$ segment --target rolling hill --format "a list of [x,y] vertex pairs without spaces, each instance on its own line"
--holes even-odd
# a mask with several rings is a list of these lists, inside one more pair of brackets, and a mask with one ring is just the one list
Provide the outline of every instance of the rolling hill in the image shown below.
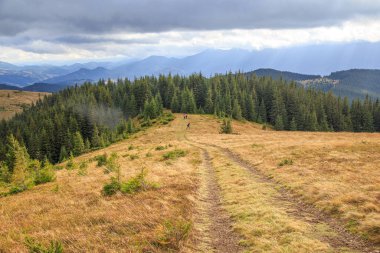
[[[110,251],[151,252],[285,252],[376,252],[379,248],[379,238],[376,230],[379,225],[379,217],[376,186],[380,185],[378,171],[374,167],[379,161],[379,134],[360,133],[356,134],[346,133],[276,132],[269,129],[263,131],[260,124],[233,121],[233,127],[236,134],[227,135],[219,133],[220,120],[212,116],[189,115],[190,129],[186,129],[186,123],[178,113],[175,120],[165,125],[158,124],[126,140],[121,141],[106,148],[85,154],[70,161],[76,167],[70,170],[66,162],[59,165],[55,181],[40,185],[22,193],[1,198],[0,219],[2,226],[0,233],[0,250],[25,252],[34,245],[48,247],[52,242],[59,243],[66,252]],[[103,187],[109,183],[116,172],[105,172],[108,165],[98,165],[99,156],[117,154],[121,173],[121,180],[135,183],[143,167],[147,173],[142,177],[145,185],[154,184],[153,188],[146,187],[131,193],[118,193],[108,196],[102,194]],[[181,151],[182,156],[173,156]],[[34,244],[25,243],[26,239]]]

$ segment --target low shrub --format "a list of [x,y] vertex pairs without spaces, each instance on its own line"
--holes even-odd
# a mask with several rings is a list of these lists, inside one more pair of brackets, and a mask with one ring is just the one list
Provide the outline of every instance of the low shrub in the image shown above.
[[117,193],[120,189],[120,184],[115,177],[112,177],[110,183],[104,185],[102,191],[103,195],[108,196],[110,196]]
[[151,189],[153,189],[159,187],[155,184],[147,181],[146,178],[147,173],[146,171],[142,169],[140,173],[133,177],[128,180],[127,182],[121,183],[120,190],[122,193],[129,194],[138,193],[136,192],[145,191]]
[[168,148],[165,146],[159,145],[161,146],[158,146],[154,149],[158,151],[163,150]]
[[176,251],[180,250],[182,244],[188,237],[190,233],[192,225],[191,221],[181,220],[175,221],[166,221],[161,227],[160,231],[157,231],[158,237],[152,244],[159,248],[169,252]]
[[25,243],[26,246],[29,250],[29,252],[34,253],[61,253],[63,252],[63,248],[62,244],[58,241],[50,241],[50,245],[47,247],[43,246],[42,244],[31,238],[27,237],[26,236]]
[[78,173],[79,176],[84,176],[88,174],[87,167],[88,169],[88,163],[86,162],[81,162],[79,166]]
[[66,164],[66,169],[68,170],[72,170],[77,169],[77,165],[74,161],[74,158],[72,154],[71,154],[69,159],[67,163]]
[[139,156],[135,154],[131,154],[130,156],[129,154],[130,160],[134,160],[139,158]]
[[292,165],[293,164],[293,160],[291,159],[286,159],[282,160],[281,162],[279,162],[278,166],[282,167],[283,166],[288,165]]
[[97,167],[105,166],[107,162],[108,155],[105,152],[103,155],[99,155],[95,157],[95,159],[97,162]]
[[231,120],[225,118],[222,123],[220,131],[220,133],[225,134],[232,134],[233,131],[232,128]]
[[187,152],[183,150],[179,149],[175,149],[175,150],[168,152],[163,155],[163,159],[166,160],[173,159],[177,159],[177,158],[186,156]]

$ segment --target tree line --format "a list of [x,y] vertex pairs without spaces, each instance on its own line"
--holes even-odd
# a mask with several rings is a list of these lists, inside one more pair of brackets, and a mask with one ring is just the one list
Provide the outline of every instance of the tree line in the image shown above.
[[107,146],[111,143],[124,138],[135,131],[136,127],[133,118],[138,116],[147,122],[160,116],[164,108],[170,109],[174,112],[215,114],[220,117],[229,117],[239,120],[244,119],[255,122],[272,125],[276,130],[325,131],[344,131],[369,132],[380,131],[380,102],[367,97],[363,100],[355,100],[351,103],[345,98],[337,97],[330,93],[299,87],[293,82],[288,83],[282,80],[273,80],[268,77],[247,76],[241,73],[218,75],[207,78],[198,73],[187,77],[176,75],[145,76],[132,81],[127,79],[114,81],[99,80],[96,84],[86,83],[80,86],[73,86],[40,100],[10,120],[0,122],[0,145],[0,161],[7,161],[7,154],[10,148],[6,136],[11,136],[26,148],[31,159],[44,160],[54,163],[64,160],[71,155],[78,155],[89,150]]

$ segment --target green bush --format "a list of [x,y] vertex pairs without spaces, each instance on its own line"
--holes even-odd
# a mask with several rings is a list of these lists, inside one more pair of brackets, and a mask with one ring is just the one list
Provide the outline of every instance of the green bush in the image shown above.
[[293,164],[293,160],[291,159],[285,159],[283,160],[277,165],[281,167],[287,165],[292,165]]
[[175,149],[175,150],[168,152],[163,155],[163,159],[166,160],[173,159],[177,159],[177,158],[186,156],[187,152],[183,150],[179,149]]
[[220,133],[225,134],[232,134],[233,131],[232,128],[231,120],[229,119],[224,119],[222,124],[221,127]]
[[122,193],[129,194],[138,193],[136,192],[145,191],[149,189],[156,188],[158,186],[152,183],[151,183],[146,180],[146,176],[147,172],[145,170],[141,170],[141,172],[127,181],[128,182],[121,183],[120,190]]
[[132,154],[128,157],[130,157],[130,160],[134,160],[139,158],[139,156],[135,154]]
[[83,176],[87,175],[88,172],[87,171],[88,166],[87,162],[81,162],[79,166],[78,173],[79,176]]
[[43,165],[42,168],[39,169],[37,168],[35,179],[34,181],[36,185],[54,181],[56,179],[55,172],[53,165],[47,160],[45,160]]
[[110,196],[114,194],[118,191],[120,190],[120,184],[117,180],[116,178],[112,177],[110,183],[104,185],[102,193],[106,196]]
[[148,152],[147,154],[146,152],[146,157],[152,157],[154,155],[150,152]]
[[102,154],[104,155],[99,155],[95,157],[95,159],[97,162],[97,167],[105,166],[107,162],[107,159],[108,157],[106,153]]
[[166,221],[163,225],[163,230],[159,233],[157,238],[152,244],[159,248],[163,249],[166,253],[167,252],[177,251],[181,249],[181,245],[184,240],[189,236],[191,230],[192,224],[190,221],[182,220],[183,219],[175,221]]
[[49,247],[46,247],[41,244],[32,238],[26,237],[25,242],[26,247],[28,248],[30,253],[62,253],[63,251],[63,247],[61,243],[57,241],[50,241],[50,243]]
[[154,149],[158,151],[163,150],[167,148],[166,146],[160,146],[162,145],[158,146]]
[[72,154],[71,153],[69,160],[66,164],[66,169],[68,170],[72,170],[77,169],[77,165],[74,161],[74,158]]
[[15,194],[22,192],[28,189],[26,188],[28,187],[22,186],[12,186],[9,191],[8,194],[12,195]]

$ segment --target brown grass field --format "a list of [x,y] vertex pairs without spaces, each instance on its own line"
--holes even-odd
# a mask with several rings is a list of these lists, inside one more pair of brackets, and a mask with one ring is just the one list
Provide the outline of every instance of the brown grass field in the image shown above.
[[[16,195],[0,198],[0,252],[28,252],[24,242],[27,236],[45,245],[54,240],[61,241],[65,252],[300,252],[377,252],[380,248],[380,134],[356,133],[280,132],[262,129],[258,124],[233,121],[234,135],[218,134],[221,121],[212,116],[189,115],[192,129],[186,130],[186,121],[179,115],[169,125],[155,126],[124,141],[114,144],[107,148],[83,155],[75,159],[76,163],[89,162],[88,174],[80,176],[76,170],[68,171],[64,169],[57,172],[57,180]],[[147,180],[158,184],[158,188],[130,195],[119,193],[108,198],[101,194],[102,187],[112,177],[90,160],[98,154],[117,152],[122,170],[123,181],[135,175],[144,167],[148,172]],[[165,160],[162,155],[178,148],[187,152],[184,157]],[[155,150],[160,145],[166,147],[162,150]]]
[[21,112],[25,106],[29,105],[41,98],[41,99],[46,95],[50,95],[50,93],[40,92],[17,91],[13,90],[0,90],[0,120],[4,119],[6,120],[11,118],[17,113]]

